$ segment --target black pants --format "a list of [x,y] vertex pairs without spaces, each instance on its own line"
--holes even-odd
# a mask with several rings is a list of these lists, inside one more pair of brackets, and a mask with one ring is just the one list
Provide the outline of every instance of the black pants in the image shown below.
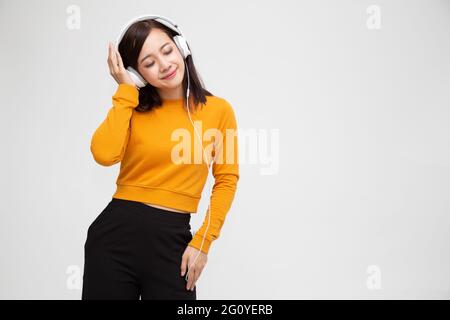
[[167,300],[178,299],[196,300],[196,286],[193,291],[186,289],[187,282],[185,276],[181,276],[181,267],[182,255],[192,237],[190,223],[191,215],[155,208],[139,202],[112,198],[112,200],[90,225],[87,232],[87,239],[84,246],[85,256],[82,295],[82,299],[163,299]]

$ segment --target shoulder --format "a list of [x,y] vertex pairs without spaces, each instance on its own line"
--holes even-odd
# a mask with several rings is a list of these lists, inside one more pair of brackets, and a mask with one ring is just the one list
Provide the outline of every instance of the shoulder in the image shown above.
[[218,96],[207,96],[207,102],[212,106],[211,109],[214,109],[215,118],[217,119],[218,127],[223,129],[228,128],[237,128],[237,122],[233,106],[231,104],[228,100],[222,97]]
[[206,96],[207,101],[207,105],[210,105],[212,109],[213,108],[215,109],[223,115],[226,116],[230,116],[230,115],[234,116],[234,109],[230,102],[226,99],[222,97],[218,96]]

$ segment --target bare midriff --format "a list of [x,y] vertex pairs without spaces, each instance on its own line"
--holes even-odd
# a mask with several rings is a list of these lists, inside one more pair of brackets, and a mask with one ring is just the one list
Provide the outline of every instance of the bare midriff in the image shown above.
[[153,204],[147,203],[142,202],[145,204],[149,206],[161,209],[170,211],[180,213],[186,214],[187,213],[191,213],[187,211],[178,210],[173,208],[170,208],[166,207]]

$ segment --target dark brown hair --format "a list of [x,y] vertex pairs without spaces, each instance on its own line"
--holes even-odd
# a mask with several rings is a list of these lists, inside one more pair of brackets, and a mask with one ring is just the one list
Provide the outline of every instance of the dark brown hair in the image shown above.
[[[151,30],[154,28],[160,29],[167,34],[178,50],[173,38],[177,33],[164,25],[152,19],[139,21],[131,25],[127,30],[120,42],[118,48],[120,54],[122,58],[125,69],[130,66],[138,72],[138,58],[143,45]],[[189,95],[191,102],[193,98],[195,110],[201,104],[206,104],[206,96],[214,96],[209,91],[205,89],[203,82],[197,73],[192,56],[192,51],[190,48],[191,54],[185,60],[186,65],[182,85],[184,94],[187,92],[187,70],[189,74],[190,93]],[[139,103],[135,110],[141,112],[149,111],[158,106],[162,106],[162,100],[156,88],[149,83],[144,87],[140,88],[139,93]],[[183,100],[184,105],[186,105],[186,96],[184,95]],[[192,103],[190,105],[192,111]]]

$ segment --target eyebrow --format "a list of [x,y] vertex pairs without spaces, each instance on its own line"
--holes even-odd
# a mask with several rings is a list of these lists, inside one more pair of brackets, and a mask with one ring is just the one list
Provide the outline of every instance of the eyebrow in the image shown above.
[[[146,55],[143,59],[142,59],[140,63],[141,63],[146,59],[151,56],[153,55],[151,54]],[[168,44],[170,44],[170,42],[167,42],[161,46],[160,50],[162,50],[164,47],[165,46]]]

